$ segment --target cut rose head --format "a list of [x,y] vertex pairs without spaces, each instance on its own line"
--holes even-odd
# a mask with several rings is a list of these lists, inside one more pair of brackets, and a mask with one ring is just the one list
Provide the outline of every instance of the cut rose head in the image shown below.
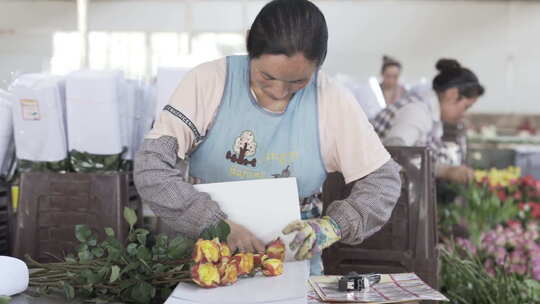
[[281,239],[277,237],[277,239],[267,244],[266,250],[266,254],[269,258],[274,259],[278,259],[283,261],[285,257],[285,245]]
[[195,244],[192,258],[195,263],[216,263],[220,261],[221,251],[220,244],[217,239],[211,240],[207,240],[199,239]]
[[268,259],[268,257],[267,255],[262,253],[257,253],[259,254],[254,254],[254,266],[255,268],[259,268],[262,267],[263,262],[267,259]]
[[212,288],[217,287],[220,283],[220,275],[218,269],[214,264],[210,263],[198,263],[191,268],[191,272],[192,280],[198,285],[205,288]]
[[217,265],[218,270],[220,274],[220,276],[223,276],[226,270],[227,265],[230,263],[231,263],[231,258],[229,258],[225,257],[224,259],[223,257]]
[[220,249],[221,257],[224,258],[230,258],[231,256],[231,252],[230,248],[226,243],[222,242],[220,246],[221,251]]
[[236,266],[238,270],[238,275],[245,275],[249,274],[253,271],[254,267],[254,257],[252,253],[238,253],[232,257],[232,261]]
[[238,270],[236,264],[232,262],[229,262],[223,266],[224,271],[221,275],[221,286],[231,285],[233,284],[237,281],[238,277]]
[[283,265],[283,261],[279,259],[268,259],[263,262],[263,274],[266,276],[278,276],[282,274],[284,269]]

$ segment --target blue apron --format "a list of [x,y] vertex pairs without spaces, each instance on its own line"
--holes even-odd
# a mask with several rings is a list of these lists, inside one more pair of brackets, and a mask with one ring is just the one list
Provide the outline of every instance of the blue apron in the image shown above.
[[[212,128],[207,133],[203,142],[190,154],[190,176],[203,183],[209,183],[267,178],[296,177],[303,219],[320,216],[321,208],[314,196],[321,192],[322,185],[326,177],[326,172],[322,159],[320,148],[319,123],[316,74],[305,88],[295,93],[283,113],[273,113],[261,107],[252,95],[250,88],[250,64],[248,56],[227,56],[227,78],[223,96]],[[320,264],[319,256],[316,264]]]

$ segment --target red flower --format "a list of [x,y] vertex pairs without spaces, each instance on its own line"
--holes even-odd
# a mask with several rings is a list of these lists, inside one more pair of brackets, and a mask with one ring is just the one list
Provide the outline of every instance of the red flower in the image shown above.
[[502,202],[506,201],[507,197],[505,191],[503,190],[498,190],[497,193],[497,195]]
[[508,219],[507,224],[510,228],[514,228],[515,229],[521,227],[521,222],[514,220],[509,220]]
[[537,219],[540,218],[540,203],[530,202],[528,203],[531,208],[531,213],[532,217]]
[[534,188],[536,183],[533,177],[529,175],[522,178],[522,184],[527,187],[532,187]]

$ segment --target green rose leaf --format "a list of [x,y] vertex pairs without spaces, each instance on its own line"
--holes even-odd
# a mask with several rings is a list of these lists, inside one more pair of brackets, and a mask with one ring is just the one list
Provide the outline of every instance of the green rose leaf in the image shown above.
[[70,284],[66,282],[62,282],[64,295],[66,298],[66,299],[70,300],[74,298],[75,296],[75,292],[74,288]]
[[79,260],[82,262],[86,262],[92,260],[93,258],[93,256],[91,252],[87,250],[83,250],[78,253]]
[[127,246],[126,250],[129,255],[136,255],[137,251],[137,249],[138,245],[135,243],[131,243]]
[[137,221],[137,216],[134,210],[130,208],[126,207],[125,207],[123,212],[124,218],[128,223],[128,225],[129,223],[131,230]]
[[193,247],[193,241],[184,237],[180,236],[177,237],[170,241],[169,248],[167,251],[167,256],[168,254],[169,258],[175,259],[179,259],[187,257],[191,255]]
[[213,226],[211,226],[204,230],[200,237],[206,240],[211,240],[217,237],[222,242],[226,242],[229,234],[230,234],[230,228],[228,224],[224,221],[220,221],[219,223]]
[[131,298],[138,303],[150,303],[151,299],[155,296],[156,291],[154,287],[148,283],[146,282],[139,282],[131,291]]
[[89,227],[85,225],[76,225],[75,230],[75,235],[77,239],[81,242],[86,242],[91,235],[92,233]]
[[77,261],[73,255],[72,254],[68,254],[65,258],[65,261],[68,263],[77,263]]
[[120,276],[120,268],[117,266],[115,265],[111,267],[111,273],[109,281],[109,283],[112,283],[116,281]]
[[0,304],[7,304],[11,302],[11,297],[5,296],[0,296]]
[[91,251],[94,256],[98,258],[102,257],[104,254],[105,253],[103,249],[99,247],[95,247],[97,248],[93,248]]
[[139,259],[146,261],[150,260],[152,256],[151,255],[150,251],[146,248],[141,246],[142,247],[138,247],[136,254]]
[[113,229],[109,227],[107,227],[104,229],[107,236],[110,237],[115,237],[115,233]]
[[96,246],[97,244],[97,237],[95,235],[91,235],[88,240],[88,242],[87,242],[89,246]]

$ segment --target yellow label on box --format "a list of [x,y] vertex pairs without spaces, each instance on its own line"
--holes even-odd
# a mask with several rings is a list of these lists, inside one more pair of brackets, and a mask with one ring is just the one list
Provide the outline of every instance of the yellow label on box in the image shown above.
[[21,105],[21,109],[22,115],[23,120],[40,120],[40,117],[39,104],[37,100],[27,99],[21,99],[20,101]]

